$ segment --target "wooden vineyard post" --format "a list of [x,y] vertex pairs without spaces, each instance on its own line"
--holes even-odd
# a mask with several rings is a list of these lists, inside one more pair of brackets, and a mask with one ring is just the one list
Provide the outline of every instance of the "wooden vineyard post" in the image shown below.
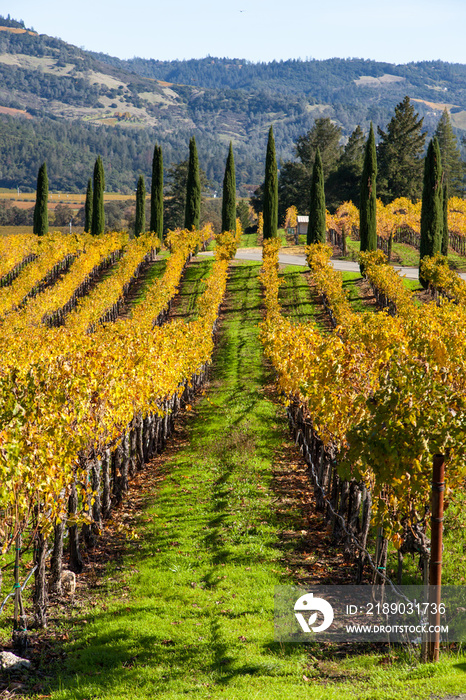
[[22,653],[26,649],[27,641],[26,620],[23,605],[21,591],[21,586],[19,580],[20,552],[21,552],[21,535],[19,532],[16,537],[15,548],[14,582],[15,595],[14,604],[14,621],[13,642],[15,647]]
[[445,466],[444,454],[436,454],[433,459],[432,502],[431,533],[431,554],[429,574],[429,625],[434,626],[437,631],[431,632],[429,636],[428,653],[428,661],[439,661],[440,632],[439,634],[440,618],[439,608],[441,600],[442,551],[444,496],[445,484],[444,480]]

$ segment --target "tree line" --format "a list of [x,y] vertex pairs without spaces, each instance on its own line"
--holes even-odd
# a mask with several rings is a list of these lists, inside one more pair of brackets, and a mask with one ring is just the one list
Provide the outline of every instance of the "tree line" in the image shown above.
[[[183,225],[187,230],[199,229],[201,221],[201,173],[194,135],[190,140],[184,191],[184,223],[177,221],[177,227]],[[84,230],[92,235],[100,235],[106,231],[104,198],[105,186],[105,174],[102,158],[98,156],[94,165],[93,177],[88,180],[84,208]],[[149,230],[159,236],[161,241],[169,227],[164,226],[164,195],[163,154],[161,146],[156,144],[153,151]],[[36,201],[33,211],[33,233],[39,236],[47,235],[49,229],[48,208],[48,196],[49,188],[46,161],[39,168],[36,190]],[[140,175],[137,183],[134,225],[134,236],[139,236],[147,230],[146,221],[146,189],[144,176]],[[230,150],[226,167],[230,173],[228,182],[235,178],[232,147],[230,143]],[[228,221],[236,223],[236,209],[233,217],[229,216]],[[229,185],[225,184],[225,193],[229,192]],[[232,199],[236,208],[235,194]],[[229,212],[230,205],[226,205]]]
[[[351,201],[359,207],[360,201],[360,179],[364,160],[365,136],[360,125],[355,128],[344,147],[340,145],[342,134],[340,127],[328,118],[318,118],[308,132],[298,138],[295,144],[296,161],[287,161],[281,165],[278,185],[279,199],[279,219],[283,220],[286,210],[294,204],[302,215],[309,213],[309,195],[314,161],[319,148],[322,162],[326,201],[331,212],[343,201]],[[412,201],[420,199],[422,192],[422,172],[427,133],[423,129],[423,118],[416,113],[408,96],[395,107],[395,112],[385,130],[378,127],[379,142],[376,148],[378,165],[378,195],[385,204],[399,197],[406,197]],[[434,135],[438,141],[443,164],[444,176],[451,196],[463,196],[465,171],[457,140],[452,128],[449,114],[445,109],[438,123]],[[252,203],[256,210],[260,207],[262,193],[260,189]]]
[[[386,132],[379,129],[381,137],[381,168],[378,162],[374,131],[371,122],[368,138],[364,141],[362,169],[358,179],[360,252],[368,252],[377,250],[377,223],[376,218],[379,177],[382,173],[382,191],[387,198],[404,197],[413,199],[422,186],[422,199],[420,229],[420,259],[440,253],[446,256],[448,252],[448,198],[451,187],[455,195],[455,150],[453,141],[444,140],[444,163],[443,167],[440,140],[436,134],[429,143],[425,158],[421,159],[420,150],[426,136],[419,132],[422,124],[409,103],[409,98],[405,98],[398,106]],[[312,171],[308,192],[309,216],[307,235],[307,244],[326,243],[327,237],[326,225],[325,170],[318,142],[315,147]],[[273,127],[270,127],[267,147],[265,177],[262,194],[263,210],[263,239],[277,238],[278,203],[279,193]],[[440,138],[448,132],[448,114],[445,110],[437,131]],[[399,153],[393,149],[394,134],[403,138],[404,151]],[[310,138],[303,137],[298,144],[303,154],[311,144]],[[401,189],[393,191],[389,188],[390,178]],[[424,287],[428,287],[428,281],[420,274],[419,280]],[[360,261],[360,268],[364,272],[364,260]],[[322,141],[322,146],[328,148],[329,142]],[[393,161],[386,157],[387,152],[392,154]],[[423,168],[423,178],[417,177]]]
[[[297,206],[298,210],[310,212],[308,241],[325,239],[325,206],[335,206],[345,200],[353,200],[361,211],[361,249],[366,250],[366,238],[370,241],[375,219],[375,178],[377,174],[377,195],[386,203],[400,196],[418,200],[421,193],[422,169],[428,161],[423,157],[426,135],[422,130],[423,120],[416,114],[409,98],[405,98],[395,109],[395,113],[385,130],[378,128],[379,144],[376,148],[372,122],[367,142],[360,126],[355,129],[344,148],[340,146],[341,129],[326,118],[317,119],[312,129],[296,141],[296,153],[300,161],[283,163],[278,177],[273,128],[269,129],[264,183],[252,200],[253,206],[264,213],[264,237],[275,237],[279,222],[288,206]],[[149,229],[162,237],[167,230],[184,226],[189,229],[200,226],[202,191],[208,183],[205,173],[200,169],[195,138],[191,137],[189,145],[189,158],[170,169],[170,183],[164,196],[162,147],[156,144],[153,155]],[[433,137],[442,163],[442,184],[450,196],[463,194],[463,165],[448,113],[445,109]],[[84,215],[84,228],[95,235],[106,230],[103,197],[105,179],[102,160],[99,155],[94,168],[94,180],[88,182]],[[223,183],[223,195],[220,230],[231,230],[238,211],[236,204],[236,182],[232,144],[230,144]],[[48,186],[43,164],[40,169],[37,187],[37,201],[34,216],[34,230],[44,232],[48,229],[46,200]],[[146,230],[146,190],[144,176],[140,174],[137,187],[134,232],[138,236]],[[41,206],[43,213],[39,218],[41,226],[36,225],[36,213]],[[369,164],[368,153],[373,154]],[[234,209],[228,203],[234,200]]]

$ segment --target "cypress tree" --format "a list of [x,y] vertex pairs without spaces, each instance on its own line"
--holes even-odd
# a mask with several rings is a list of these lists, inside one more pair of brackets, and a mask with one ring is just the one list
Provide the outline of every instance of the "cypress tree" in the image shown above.
[[104,198],[105,180],[103,164],[100,156],[99,155],[95,163],[94,172],[93,198],[91,235],[98,235],[104,232],[105,228]]
[[138,180],[136,195],[136,203],[135,226],[135,236],[137,237],[145,231],[145,208],[146,192],[144,178],[141,174]]
[[[443,229],[443,177],[439,145],[436,137],[430,141],[426,154],[424,168],[424,178],[420,225],[420,261],[424,257],[433,255],[441,250]],[[423,286],[427,286],[427,281],[420,277],[420,281]]]
[[154,232],[162,241],[163,237],[163,155],[161,146],[156,145],[154,149],[152,168],[151,199],[150,231]]
[[265,177],[263,196],[263,218],[264,222],[263,231],[263,238],[265,239],[277,237],[278,219],[278,181],[274,139],[272,125],[269,131],[266,156]]
[[236,194],[235,171],[234,157],[233,154],[232,144],[231,141],[225,169],[223,184],[222,209],[222,231],[230,231],[234,232],[236,228]]
[[443,189],[443,226],[442,245],[441,249],[442,255],[447,256],[448,254],[449,237],[448,222],[448,186],[445,182]]
[[189,230],[195,229],[199,229],[200,219],[201,191],[199,167],[198,157],[195,139],[194,136],[190,139],[189,146],[188,175],[187,174],[186,196],[185,219],[184,227]]
[[326,243],[326,212],[324,186],[323,167],[319,147],[317,147],[315,160],[313,168],[310,203],[310,210],[307,234],[307,244],[316,243]]
[[46,163],[44,162],[40,167],[38,172],[36,196],[36,201],[33,218],[33,233],[39,236],[44,235],[48,233],[48,213],[47,209],[48,203],[48,181]]
[[376,187],[377,165],[375,142],[373,127],[371,122],[369,134],[366,144],[363,170],[361,180],[360,203],[360,251],[366,251],[377,250],[376,205]]
[[92,219],[93,203],[93,195],[92,180],[93,179],[89,178],[87,187],[85,203],[85,215],[84,232],[91,232]]

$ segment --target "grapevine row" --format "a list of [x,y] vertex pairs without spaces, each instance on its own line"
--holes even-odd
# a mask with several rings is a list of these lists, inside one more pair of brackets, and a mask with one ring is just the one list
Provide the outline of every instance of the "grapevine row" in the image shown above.
[[160,243],[159,239],[150,235],[144,235],[131,242],[122,258],[120,259],[112,273],[79,302],[76,309],[67,318],[65,322],[67,328],[77,333],[94,332],[97,324],[114,321],[118,315],[126,297],[131,284],[139,275],[143,267],[150,261],[154,260],[155,252]]
[[37,235],[29,234],[17,234],[12,236],[8,236],[0,238],[0,287],[7,286],[16,278],[23,268],[26,265],[37,257],[38,241]]
[[449,270],[447,258],[438,253],[431,257],[426,257],[422,259],[420,269],[420,275],[428,284],[434,294],[441,294],[462,304],[466,301],[466,283],[455,271]]
[[26,266],[10,286],[0,288],[0,317],[26,303],[31,298],[42,292],[45,288],[56,281],[60,275],[67,270],[82,250],[82,238],[75,236],[63,236],[59,234],[50,234],[43,237],[38,244],[38,253],[37,258]]
[[[346,315],[338,333],[325,338],[312,324],[292,326],[280,315],[277,305],[273,313],[269,312],[261,333],[266,352],[277,370],[280,386],[290,400],[300,406],[305,415],[312,416],[312,429],[327,448],[339,453],[339,476],[363,482],[371,491],[376,508],[376,518],[394,542],[400,544],[407,524],[417,525],[428,500],[432,453],[450,452],[450,487],[461,486],[465,471],[464,451],[466,386],[464,379],[466,348],[465,316],[457,305],[445,304],[439,308],[433,303],[420,309],[412,305],[408,313],[395,317],[383,313]],[[275,274],[274,265],[267,264],[267,252],[264,261],[264,283]]]
[[[405,243],[418,248],[420,243],[420,228],[421,202],[413,203],[405,198],[398,198],[386,205],[377,199],[377,230],[378,244],[387,254],[390,246],[389,241]],[[359,234],[359,212],[352,202],[344,202],[337,210],[334,215],[327,214],[327,229],[329,237],[332,243],[341,245],[343,234],[357,238]],[[449,243],[450,247],[461,255],[466,255],[466,207],[464,201],[457,197],[449,198],[448,215]]]
[[[148,330],[149,320],[155,317],[159,302],[156,298],[152,309],[146,298],[143,328],[131,318],[97,328],[93,336],[75,333],[66,327],[46,329],[43,325],[35,329],[30,352],[6,357],[0,380],[4,414],[0,443],[0,504],[3,514],[3,552],[10,547],[15,534],[31,527],[36,531],[36,553],[41,563],[37,572],[38,580],[44,577],[44,553],[52,531],[56,537],[58,557],[60,550],[60,532],[67,517],[73,522],[86,513],[91,519],[97,503],[107,503],[119,498],[126,487],[127,476],[137,462],[136,454],[147,453],[165,437],[171,421],[170,414],[188,394],[192,384],[198,382],[210,360],[213,347],[212,333],[225,288],[228,262],[218,246],[212,272],[206,283],[206,290],[198,301],[198,317],[186,325],[180,319]],[[45,614],[44,586],[39,585],[40,595],[36,596],[36,614],[43,623]],[[121,465],[113,472],[115,480],[109,492],[108,450]],[[192,232],[188,234],[190,248],[198,245],[203,234]],[[92,502],[97,482],[102,485],[97,498]],[[70,528],[70,541],[76,543],[76,531]],[[59,571],[56,560],[51,570]],[[144,437],[136,435],[144,429]]]

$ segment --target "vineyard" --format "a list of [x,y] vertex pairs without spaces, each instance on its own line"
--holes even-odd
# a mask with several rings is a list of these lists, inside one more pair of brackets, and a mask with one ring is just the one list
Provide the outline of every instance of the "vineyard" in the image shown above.
[[[377,231],[378,247],[390,256],[394,243],[403,243],[419,249],[420,236],[421,201],[414,203],[406,198],[400,197],[385,205],[377,199]],[[332,243],[341,247],[343,239],[348,240],[359,237],[359,209],[351,202],[343,202],[333,214],[327,212],[326,221],[327,234]],[[451,197],[448,202],[448,215],[449,245],[451,250],[462,256],[466,255],[466,211],[465,200],[457,197]],[[284,228],[293,230],[297,224],[297,212],[296,207],[290,207],[287,211],[284,223]]]
[[[418,534],[415,550],[429,556],[421,531],[429,505],[432,454],[449,454],[449,488],[451,492],[462,490],[465,476],[464,369],[465,334],[464,309],[461,304],[449,302],[416,305],[412,293],[403,286],[402,279],[384,261],[381,252],[361,254],[367,279],[381,308],[387,308],[388,314],[354,313],[343,290],[341,273],[333,271],[328,264],[332,249],[319,244],[309,247],[308,259],[313,281],[336,330],[330,335],[321,333],[311,324],[295,325],[283,317],[278,303],[277,244],[266,242],[263,275],[266,296],[267,315],[261,331],[265,351],[276,369],[280,388],[290,401],[290,410],[296,416],[319,465],[319,480],[334,497],[334,505],[346,519],[347,528],[361,537],[364,545],[371,520],[380,526],[384,535],[399,548],[403,545],[409,532]],[[383,544],[378,548],[376,565],[385,571],[387,548]],[[365,519],[358,520],[362,498],[369,502],[363,506]]]
[[159,240],[149,235],[130,241],[125,233],[98,237],[49,235],[35,244],[32,237],[17,237],[8,244],[19,248],[10,252],[11,264],[24,264],[22,274],[9,276],[10,283],[2,288],[1,316],[2,334],[2,394],[4,399],[1,462],[2,555],[33,532],[36,562],[35,617],[42,626],[46,621],[45,564],[49,538],[53,539],[50,590],[61,591],[61,567],[65,521],[70,518],[75,520],[69,531],[74,569],[81,570],[76,522],[85,520],[88,538],[110,512],[112,499],[118,502],[127,488],[128,477],[165,441],[178,405],[187,401],[194,386],[200,382],[212,351],[212,334],[225,285],[227,260],[222,259],[222,245],[218,246],[218,258],[198,305],[196,319],[187,325],[179,323],[164,324],[170,301],[177,289],[183,270],[195,247],[204,244],[212,234],[209,229],[193,233],[175,232],[170,239],[172,251],[163,271],[128,318],[120,317],[121,308],[142,267],[155,263]]
[[[15,645],[24,651],[27,637],[45,680],[19,683],[26,697],[83,698],[209,697],[312,698],[420,698],[462,690],[463,670],[444,660],[435,674],[420,671],[414,650],[382,649],[382,656],[307,645],[285,649],[272,641],[273,587],[280,584],[349,583],[422,578],[422,572],[400,555],[410,553],[422,562],[429,557],[428,515],[433,454],[447,454],[447,499],[452,505],[447,527],[460,543],[465,474],[466,328],[465,283],[439,256],[424,260],[422,273],[430,290],[420,299],[387,262],[383,251],[361,254],[369,307],[362,296],[355,307],[345,289],[345,278],[330,265],[332,246],[319,244],[307,247],[308,269],[284,270],[278,263],[280,240],[263,241],[263,264],[232,262],[243,232],[238,224],[237,233],[216,235],[213,261],[195,254],[213,238],[211,229],[170,232],[166,248],[150,233],[131,240],[126,233],[4,237],[0,243],[0,291],[2,428],[0,434],[0,527],[4,599],[13,583]],[[398,205],[381,222],[387,240],[402,228],[417,232],[416,213],[400,224]],[[328,223],[329,235],[352,232],[353,206],[347,205]],[[462,550],[446,571],[451,583],[465,583]],[[62,572],[65,567],[77,575],[77,593],[70,598]],[[11,600],[3,611],[4,635],[13,614]],[[66,633],[56,641],[60,606]],[[32,586],[20,586],[28,572],[34,576]]]

